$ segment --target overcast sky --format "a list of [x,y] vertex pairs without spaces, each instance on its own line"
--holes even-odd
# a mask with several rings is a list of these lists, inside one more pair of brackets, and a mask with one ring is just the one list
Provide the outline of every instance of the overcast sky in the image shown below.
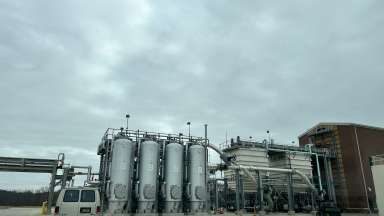
[[[331,1],[235,1],[231,0],[189,1],[34,1],[0,0],[0,156],[55,158],[58,152],[66,152],[67,163],[98,166],[96,147],[106,127],[119,127],[124,124],[124,113],[131,113],[130,128],[162,132],[187,133],[186,121],[191,121],[193,135],[203,135],[203,124],[209,124],[209,138],[215,143],[224,142],[226,130],[229,137],[241,136],[246,137],[252,136],[258,140],[266,138],[266,129],[271,130],[272,136],[277,143],[291,143],[301,133],[318,122],[353,122],[384,127],[384,1],[361,0]],[[15,187],[22,185],[46,185],[48,176],[0,173],[0,188]]]

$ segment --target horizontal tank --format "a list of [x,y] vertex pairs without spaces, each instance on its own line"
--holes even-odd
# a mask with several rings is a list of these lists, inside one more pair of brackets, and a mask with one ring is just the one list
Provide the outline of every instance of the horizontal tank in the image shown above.
[[203,212],[205,211],[205,205],[207,193],[206,192],[206,174],[205,170],[206,162],[206,152],[205,148],[201,145],[191,145],[188,150],[188,161],[189,159],[188,173],[190,200],[190,210],[192,213]]
[[139,181],[138,206],[137,213],[157,213],[157,202],[158,172],[159,150],[159,146],[156,142],[149,140],[140,143],[139,164]]
[[164,208],[165,213],[178,213],[182,212],[182,206],[183,172],[184,163],[183,156],[184,152],[183,149],[183,145],[178,143],[171,143],[166,145],[165,150],[165,172],[164,176],[165,186],[165,210]]
[[112,213],[121,213],[130,212],[131,208],[131,194],[132,182],[133,170],[134,158],[135,146],[133,142],[127,138],[123,136],[117,136],[112,145],[112,160],[110,170],[110,180],[109,195],[108,199],[109,203],[108,207],[108,211]]

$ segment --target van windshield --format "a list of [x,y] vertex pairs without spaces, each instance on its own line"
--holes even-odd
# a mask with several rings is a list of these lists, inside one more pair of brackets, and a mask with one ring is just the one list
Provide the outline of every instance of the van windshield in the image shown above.
[[81,195],[81,202],[95,202],[95,191],[93,190],[82,190]]
[[64,195],[63,202],[78,202],[79,198],[79,190],[66,190],[66,191]]

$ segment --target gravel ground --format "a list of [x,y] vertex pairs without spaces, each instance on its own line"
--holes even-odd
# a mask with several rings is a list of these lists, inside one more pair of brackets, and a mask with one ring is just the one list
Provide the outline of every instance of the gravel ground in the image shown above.
[[[0,216],[37,216],[42,214],[40,214],[41,208],[39,207],[6,207],[0,206]],[[376,214],[370,214],[372,215],[366,214],[345,213],[341,215],[343,216],[379,216]],[[267,214],[267,216],[287,216],[287,214],[285,213],[275,213],[271,214]],[[305,214],[297,213],[296,216],[313,216],[310,214]],[[237,214],[233,214],[229,213],[222,216],[234,216]],[[243,216],[253,216],[253,214],[243,214]],[[220,214],[216,215],[220,216]]]
[[39,207],[0,207],[0,215],[3,216],[34,216],[41,215],[40,212],[41,208]]

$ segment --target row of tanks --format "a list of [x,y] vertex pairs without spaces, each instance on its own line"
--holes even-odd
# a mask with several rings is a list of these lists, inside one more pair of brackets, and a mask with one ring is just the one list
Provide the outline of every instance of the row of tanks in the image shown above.
[[206,211],[206,199],[207,195],[206,148],[203,142],[198,142],[191,139],[186,142],[176,137],[169,137],[166,139],[160,139],[154,136],[146,136],[136,137],[124,132],[120,132],[110,139],[106,139],[102,147],[105,151],[99,151],[101,158],[100,170],[101,182],[105,185],[101,189],[103,200],[103,205],[104,211],[113,214],[123,214],[127,213],[146,214],[155,214],[159,213],[168,214],[201,213]]

